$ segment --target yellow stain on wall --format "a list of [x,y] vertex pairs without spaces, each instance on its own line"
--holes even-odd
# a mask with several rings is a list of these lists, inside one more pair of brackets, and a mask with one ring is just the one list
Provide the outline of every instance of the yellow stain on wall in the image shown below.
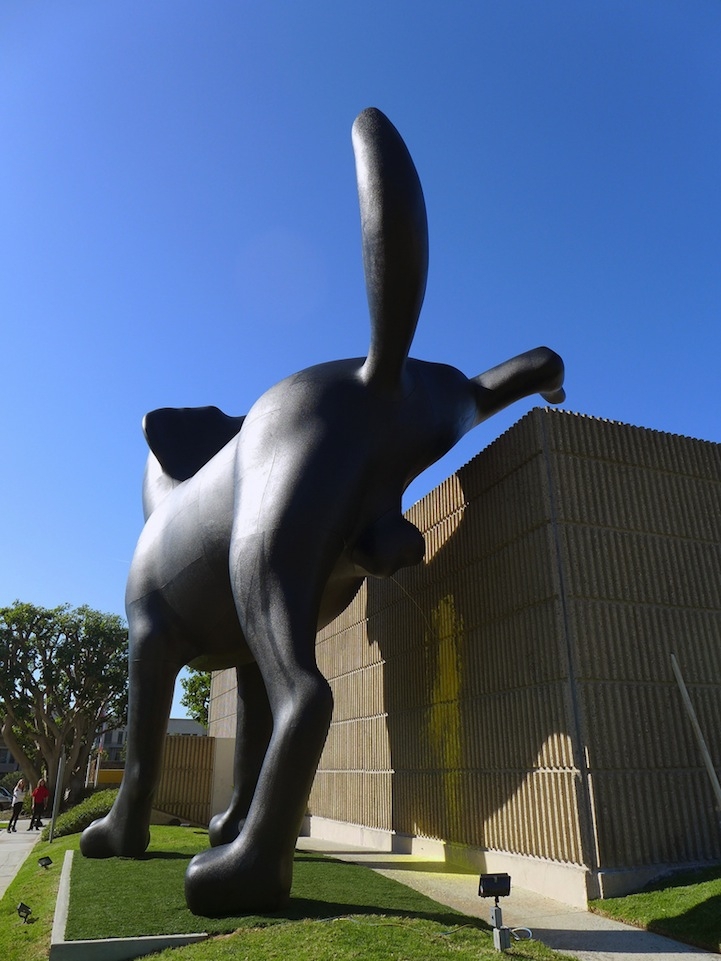
[[437,770],[441,772],[440,778],[442,794],[440,801],[442,810],[437,813],[449,829],[460,823],[460,807],[461,801],[459,787],[462,762],[462,743],[460,705],[459,701],[462,681],[461,670],[461,648],[464,630],[462,618],[456,612],[454,597],[449,595],[441,599],[431,615],[432,636],[426,636],[426,645],[431,648],[435,656],[427,734]]

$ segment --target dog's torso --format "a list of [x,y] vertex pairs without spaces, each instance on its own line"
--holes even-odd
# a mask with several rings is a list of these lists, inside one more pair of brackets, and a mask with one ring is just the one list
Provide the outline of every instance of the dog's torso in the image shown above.
[[[226,667],[248,657],[231,588],[229,560],[234,537],[237,550],[253,550],[261,538],[266,545],[282,535],[286,544],[313,536],[313,568],[324,583],[311,585],[319,595],[318,627],[328,623],[346,607],[367,574],[387,575],[423,557],[422,536],[401,516],[401,496],[409,481],[453,444],[470,420],[472,397],[466,377],[453,368],[409,359],[405,380],[395,394],[379,391],[364,381],[362,358],[320,365],[287,378],[266,392],[248,413],[239,432],[191,477],[172,487],[148,517],[133,560],[125,605],[151,604],[182,626],[184,637],[194,637],[199,656]],[[284,554],[279,550],[275,563],[284,564]]]

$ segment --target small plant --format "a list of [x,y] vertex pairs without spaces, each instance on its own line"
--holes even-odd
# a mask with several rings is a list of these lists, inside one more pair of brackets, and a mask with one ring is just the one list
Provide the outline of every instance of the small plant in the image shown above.
[[[60,815],[55,822],[54,837],[61,837],[81,832],[95,820],[105,816],[110,810],[117,794],[117,789],[106,789],[94,793],[70,810]],[[43,829],[42,840],[49,840],[49,825]]]

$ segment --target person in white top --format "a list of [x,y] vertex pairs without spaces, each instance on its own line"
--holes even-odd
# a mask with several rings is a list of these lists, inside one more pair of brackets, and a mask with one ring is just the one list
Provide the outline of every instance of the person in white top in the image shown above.
[[13,793],[13,802],[12,813],[7,830],[8,832],[17,831],[16,825],[27,793],[27,784],[22,777],[15,787]]

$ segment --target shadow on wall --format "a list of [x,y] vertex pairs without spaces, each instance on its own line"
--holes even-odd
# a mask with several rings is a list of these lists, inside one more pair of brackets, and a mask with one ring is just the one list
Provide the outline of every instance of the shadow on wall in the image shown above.
[[423,531],[428,547],[423,565],[398,572],[392,581],[367,580],[368,643],[377,643],[384,663],[384,695],[392,772],[392,829],[397,833],[581,864],[583,860],[578,812],[579,770],[573,756],[568,680],[569,673],[544,463],[541,451],[509,466],[506,447],[518,445],[505,435],[409,511],[409,518]]

